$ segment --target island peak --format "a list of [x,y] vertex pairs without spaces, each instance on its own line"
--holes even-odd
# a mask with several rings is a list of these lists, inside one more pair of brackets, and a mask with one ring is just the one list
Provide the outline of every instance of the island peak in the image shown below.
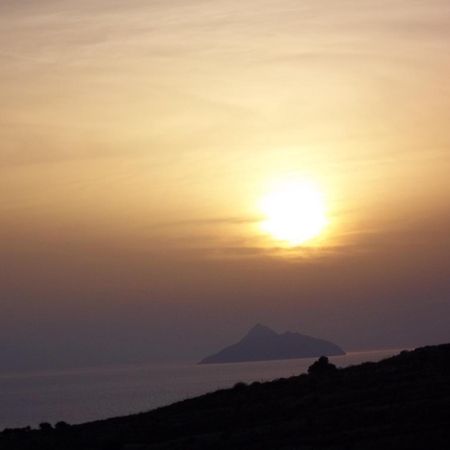
[[260,338],[269,336],[273,336],[277,335],[277,333],[269,327],[259,323],[253,327],[249,330],[245,338]]
[[238,342],[225,348],[218,352],[203,359],[199,364],[243,362],[290,359],[314,357],[342,355],[346,353],[337,345],[331,342],[324,340],[289,331],[279,334],[267,326],[258,323]]

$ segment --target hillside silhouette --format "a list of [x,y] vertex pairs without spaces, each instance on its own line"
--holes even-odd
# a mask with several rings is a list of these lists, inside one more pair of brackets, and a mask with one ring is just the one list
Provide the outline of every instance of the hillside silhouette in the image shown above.
[[330,342],[297,333],[289,332],[279,334],[268,327],[257,323],[238,343],[227,347],[217,353],[203,359],[200,364],[275,360],[317,357],[322,355],[329,356],[343,355],[346,353],[338,346]]
[[54,427],[43,423],[40,430],[21,429],[3,431],[0,435],[0,450],[204,450],[208,449],[259,450],[400,450],[446,450],[450,448],[450,344],[409,350],[377,363],[367,363],[338,370],[325,356],[312,364],[306,374],[264,383],[256,382],[249,385],[240,382],[233,388],[219,391],[144,413],[73,426],[61,423]]

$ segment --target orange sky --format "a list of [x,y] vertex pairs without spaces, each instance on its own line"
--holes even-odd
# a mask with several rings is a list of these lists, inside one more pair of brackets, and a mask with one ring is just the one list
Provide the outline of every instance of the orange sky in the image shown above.
[[[109,335],[126,342],[161,342],[153,348],[149,344],[134,358],[179,357],[177,338],[166,339],[165,328],[175,322],[186,345],[182,352],[196,356],[210,348],[200,343],[206,334],[219,333],[213,343],[225,342],[255,322],[317,334],[352,347],[402,345],[448,339],[448,323],[438,321],[448,310],[450,118],[450,4],[443,0],[417,1],[258,0],[174,1],[31,1],[20,0],[0,2],[0,237],[3,256],[0,277],[5,314],[0,318],[1,338],[20,346],[10,365],[25,366],[30,355],[41,355],[72,320],[74,332],[83,326],[96,349],[103,349]],[[261,233],[258,203],[272,184],[292,177],[308,178],[318,184],[326,200],[330,224],[315,247],[279,250],[280,243]],[[34,330],[38,350],[19,338],[27,329]],[[110,360],[126,359],[126,346],[110,354]],[[58,360],[62,350],[47,351]]]

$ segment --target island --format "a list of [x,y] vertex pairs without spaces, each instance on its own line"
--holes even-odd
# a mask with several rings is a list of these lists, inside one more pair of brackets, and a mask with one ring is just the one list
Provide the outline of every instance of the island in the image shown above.
[[257,324],[237,343],[227,347],[216,353],[201,360],[199,364],[210,364],[243,362],[307,358],[323,356],[330,356],[345,355],[344,350],[334,343],[321,339],[316,338],[293,332],[277,333],[273,330],[265,325]]

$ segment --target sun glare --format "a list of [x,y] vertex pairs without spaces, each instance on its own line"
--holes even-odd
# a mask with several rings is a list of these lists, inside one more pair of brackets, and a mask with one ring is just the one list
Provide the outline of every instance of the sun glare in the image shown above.
[[282,242],[286,245],[292,247],[298,246],[307,243],[318,236],[327,225],[326,209],[322,194],[315,185],[309,182],[297,181],[290,181],[277,186],[273,191],[269,193],[262,199],[260,207],[265,217],[261,225],[261,230],[265,233],[270,235],[274,239]]

